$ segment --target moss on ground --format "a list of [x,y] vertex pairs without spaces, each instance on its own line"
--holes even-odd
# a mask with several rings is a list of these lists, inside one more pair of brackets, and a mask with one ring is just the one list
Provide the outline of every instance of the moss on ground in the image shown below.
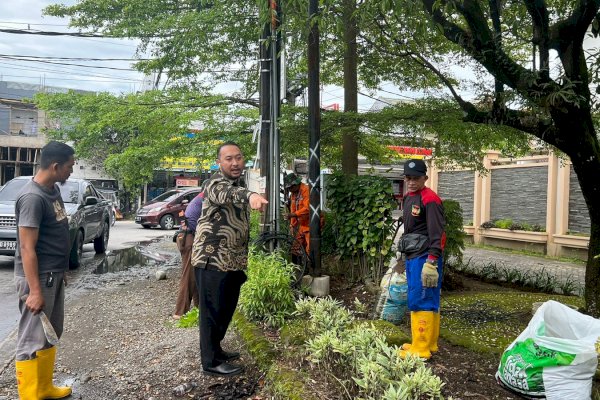
[[280,332],[280,338],[283,344],[288,345],[302,345],[308,340],[307,333],[306,325],[306,321],[302,320],[290,320],[285,323]]
[[441,311],[441,324],[440,335],[449,342],[480,353],[502,354],[508,345],[524,330],[532,316],[532,303],[553,300],[577,307],[583,307],[583,299],[578,297],[535,293],[509,292],[499,293],[463,293],[446,295],[442,298]]
[[353,323],[355,327],[364,325],[373,327],[385,336],[387,344],[392,345],[400,346],[404,343],[410,342],[410,336],[404,331],[399,327],[395,325],[390,322],[382,320],[358,320]]
[[255,361],[261,371],[266,372],[267,382],[267,388],[272,395],[274,399],[307,400],[311,400],[315,397],[308,390],[305,385],[306,377],[297,371],[288,368],[277,364],[277,357],[278,353],[264,336],[261,329],[248,320],[240,313],[236,312],[233,318],[233,324],[244,342],[248,351]]

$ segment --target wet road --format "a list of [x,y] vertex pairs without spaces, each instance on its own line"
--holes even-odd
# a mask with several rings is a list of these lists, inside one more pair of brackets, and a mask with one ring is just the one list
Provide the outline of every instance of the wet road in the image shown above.
[[[93,244],[85,244],[82,265],[76,272],[69,274],[71,280],[76,280],[80,273],[88,273],[88,270],[102,266],[104,259],[114,257],[112,252],[133,247],[135,244],[166,235],[173,235],[176,230],[166,231],[158,229],[145,229],[131,221],[117,221],[115,225],[111,228],[107,256],[94,254]],[[0,364],[7,359],[6,355],[14,351],[14,336],[19,314],[13,282],[13,257],[0,256]]]

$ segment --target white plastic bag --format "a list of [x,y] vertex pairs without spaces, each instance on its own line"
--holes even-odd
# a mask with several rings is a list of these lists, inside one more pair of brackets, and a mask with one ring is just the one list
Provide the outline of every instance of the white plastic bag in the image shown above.
[[597,354],[595,345],[600,335],[600,320],[582,314],[556,301],[546,301],[535,313],[527,327],[507,349],[502,356],[496,377],[499,382],[510,389],[526,396],[537,397],[545,397],[549,400],[587,400],[591,398],[592,380],[597,367]]

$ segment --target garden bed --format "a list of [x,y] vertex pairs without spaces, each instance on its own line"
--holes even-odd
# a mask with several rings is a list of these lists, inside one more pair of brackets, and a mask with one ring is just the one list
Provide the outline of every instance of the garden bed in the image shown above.
[[[520,397],[506,390],[497,384],[494,376],[503,350],[520,332],[527,324],[531,316],[531,306],[533,302],[553,299],[577,306],[582,304],[578,297],[523,292],[461,276],[464,285],[460,290],[443,292],[442,302],[442,328],[439,351],[426,363],[435,375],[439,376],[444,384],[442,395],[456,399],[516,399]],[[291,320],[283,329],[261,328],[260,333],[274,350],[268,375],[266,390],[280,398],[349,399],[349,395],[333,375],[324,373],[323,369],[311,363],[302,349],[304,322]],[[373,310],[379,296],[362,284],[348,285],[345,280],[333,278],[331,282],[331,296],[341,301],[347,308],[364,314],[364,310]],[[397,336],[404,338],[409,336],[409,327],[406,319],[397,328],[376,324],[389,335],[394,329]],[[302,393],[302,397],[296,397],[290,393]],[[260,354],[268,353],[265,349],[261,349]],[[285,391],[286,386],[291,392]]]

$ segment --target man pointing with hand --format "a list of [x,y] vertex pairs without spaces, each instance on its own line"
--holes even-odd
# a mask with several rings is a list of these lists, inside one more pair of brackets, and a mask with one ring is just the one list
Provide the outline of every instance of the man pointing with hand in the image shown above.
[[437,352],[440,323],[440,297],[442,270],[442,255],[446,239],[444,229],[445,224],[443,208],[441,200],[435,192],[424,185],[428,178],[426,165],[423,160],[414,159],[405,161],[404,167],[405,183],[408,190],[403,202],[404,235],[401,241],[406,262],[406,272],[408,287],[408,307],[411,312],[411,323],[412,343],[403,345],[399,355],[404,356],[408,353],[427,359],[431,357],[431,352]]
[[196,280],[199,296],[200,322],[199,320],[201,360],[203,371],[207,374],[221,376],[232,376],[240,373],[242,368],[228,362],[240,357],[238,352],[225,352],[221,344],[236,308],[242,284],[246,281],[246,275],[244,271],[247,267],[249,234],[249,223],[250,209],[261,210],[268,202],[263,197],[240,186],[240,178],[244,168],[244,159],[239,146],[231,141],[220,145],[217,151],[217,163],[220,169],[208,181],[205,187],[202,213],[197,223],[192,252],[192,264],[195,268]]

